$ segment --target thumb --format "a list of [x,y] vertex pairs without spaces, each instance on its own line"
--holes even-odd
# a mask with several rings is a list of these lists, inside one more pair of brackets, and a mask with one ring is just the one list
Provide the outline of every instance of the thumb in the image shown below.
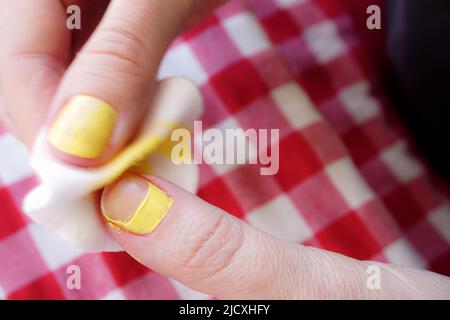
[[[336,299],[389,298],[413,298],[450,297],[450,282],[448,278],[428,272],[386,265],[358,261],[341,255],[281,240],[250,226],[182,189],[160,178],[127,174],[106,188],[102,196],[102,210],[112,235],[124,250],[148,267],[164,275],[177,280],[194,289],[222,299],[257,299],[332,298]],[[381,290],[369,290],[367,283],[367,267],[374,264],[381,268]]]
[[152,1],[148,0],[112,0],[102,20],[95,31],[66,72],[54,101],[55,111],[49,121],[47,138],[56,155],[62,159],[77,165],[88,166],[97,165],[107,160],[119,150],[135,132],[146,106],[150,102],[152,87],[159,63],[166,49],[177,33],[180,25],[191,10],[191,1],[165,0]]

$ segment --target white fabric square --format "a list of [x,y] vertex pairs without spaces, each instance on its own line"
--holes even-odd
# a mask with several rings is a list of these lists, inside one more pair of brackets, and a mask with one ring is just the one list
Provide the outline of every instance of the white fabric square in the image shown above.
[[300,214],[287,195],[282,195],[262,206],[257,208],[248,214],[247,219],[250,224],[262,230],[280,238],[290,241],[301,242],[310,238],[313,234],[311,229]]
[[307,44],[319,63],[324,64],[331,61],[336,58],[343,55],[346,51],[346,46],[341,39],[337,31],[334,23],[328,21],[316,24],[307,28],[304,33],[304,37]]
[[126,300],[126,298],[122,290],[118,288],[118,289],[113,290],[99,300]]
[[437,209],[434,210],[429,216],[429,220],[433,226],[437,229],[444,239],[449,243],[450,243],[450,208],[447,202],[446,204]]
[[303,3],[308,0],[275,0],[275,2],[279,7],[284,8],[288,8],[298,4]]
[[4,300],[6,297],[6,293],[0,285],[0,300]]
[[228,34],[242,54],[245,56],[251,56],[268,48],[271,46],[270,41],[254,15],[247,13],[239,13],[227,19],[223,22],[224,27]]
[[374,198],[374,193],[365,182],[358,172],[354,165],[349,158],[345,158],[333,162],[325,168],[327,175],[351,208],[357,208]]
[[412,155],[408,154],[405,142],[400,142],[382,152],[381,157],[390,170],[399,181],[403,183],[407,183],[419,176],[423,173],[423,169],[419,162],[412,157]]
[[168,52],[164,57],[161,63],[158,74],[158,79],[161,79],[169,77],[183,77],[193,81],[197,85],[203,84],[207,79],[207,74],[195,56],[189,45],[182,43],[176,47],[168,51]]
[[7,134],[0,136],[0,166],[2,169],[0,172],[0,182],[6,185],[9,185],[21,180],[32,175],[32,170],[29,164],[29,156],[26,147],[16,138],[10,134]]
[[179,296],[181,300],[207,300],[211,298],[210,296],[201,292],[196,291],[187,287],[181,283],[175,280],[171,279],[169,279],[169,280],[173,286]]
[[65,241],[52,232],[36,224],[33,223],[28,226],[28,230],[35,244],[49,268],[55,270],[67,263],[71,262],[83,254],[83,251],[77,247]]
[[355,123],[359,124],[363,123],[377,115],[380,111],[380,107],[378,101],[370,95],[370,86],[368,82],[364,81],[363,82],[359,82],[344,89],[339,93],[340,100],[341,100],[345,108]]
[[426,264],[424,260],[414,249],[406,239],[402,238],[392,243],[384,249],[384,254],[390,262],[395,264],[404,266],[409,267],[421,269],[425,268]]
[[289,83],[274,89],[271,93],[272,97],[279,109],[294,129],[301,129],[320,121],[322,119],[320,115],[316,110],[313,104],[305,92],[295,83]]

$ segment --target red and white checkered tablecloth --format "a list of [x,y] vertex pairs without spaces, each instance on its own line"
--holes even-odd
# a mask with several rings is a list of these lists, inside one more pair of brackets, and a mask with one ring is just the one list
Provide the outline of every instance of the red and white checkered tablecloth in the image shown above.
[[[432,176],[420,160],[407,152],[408,139],[398,121],[389,112],[389,102],[374,81],[374,68],[365,52],[348,10],[342,1],[316,0],[252,0],[230,2],[176,41],[163,62],[161,75],[183,75],[195,81],[201,89],[206,100],[203,126],[220,128],[280,128],[280,166],[278,174],[271,176],[260,176],[258,167],[253,165],[219,166],[201,165],[199,196],[258,227],[286,239],[339,252],[360,259],[370,259],[428,269],[450,276],[450,210],[447,202],[449,193],[445,186]],[[19,209],[24,195],[35,183],[27,161],[27,152],[12,135],[0,128],[0,298],[79,299],[194,299],[207,297],[141,266],[125,253],[84,253],[28,220]],[[82,290],[66,289],[67,265],[79,265],[82,272]]]

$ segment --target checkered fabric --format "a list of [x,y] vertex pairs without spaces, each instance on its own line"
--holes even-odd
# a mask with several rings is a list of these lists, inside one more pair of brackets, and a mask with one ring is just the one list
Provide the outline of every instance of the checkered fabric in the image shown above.
[[[360,259],[370,259],[428,269],[450,276],[450,212],[447,200],[449,194],[445,186],[432,176],[420,160],[409,153],[407,138],[398,121],[389,113],[389,103],[374,81],[373,66],[365,53],[349,12],[341,1],[315,0],[252,0],[230,2],[176,41],[163,62],[161,75],[182,75],[194,80],[200,87],[206,100],[205,113],[202,120],[204,128],[253,128],[280,129],[280,170],[275,176],[261,176],[256,165],[201,165],[199,196],[258,227],[282,238],[338,252]],[[12,299],[30,298],[51,299],[199,299],[208,297],[141,266],[125,253],[83,253],[26,219],[19,208],[24,195],[35,183],[27,161],[26,151],[11,134],[0,130],[0,250],[0,297]],[[74,264],[80,266],[82,273],[82,290],[67,290],[67,267]]]

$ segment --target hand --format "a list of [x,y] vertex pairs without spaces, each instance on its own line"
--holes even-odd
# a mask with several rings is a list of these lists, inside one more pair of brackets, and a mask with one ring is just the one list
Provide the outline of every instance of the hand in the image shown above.
[[[65,161],[86,166],[98,165],[120,150],[135,132],[142,114],[150,102],[154,80],[161,59],[170,43],[181,29],[209,11],[223,1],[175,0],[70,0],[59,1],[51,0],[1,0],[0,5],[0,118],[10,130],[30,147],[42,125],[46,123],[52,129],[48,139],[58,157]],[[81,30],[69,31],[66,26],[66,8],[70,3],[81,7]],[[89,95],[95,99],[73,98],[80,95]]]
[[[450,279],[427,271],[417,270],[391,265],[359,261],[334,253],[281,240],[256,229],[176,186],[159,178],[127,174],[104,190],[102,197],[102,209],[109,226],[110,233],[129,254],[146,266],[162,274],[177,280],[191,288],[211,295],[217,298],[234,299],[365,299],[369,298],[394,299],[450,298]],[[367,267],[374,264],[380,266],[381,290],[369,290],[367,286]]]
[[[106,102],[116,113],[115,117],[107,117],[94,113],[103,120],[104,127],[111,127],[110,136],[97,140],[100,135],[91,135],[97,153],[86,154],[77,144],[58,141],[56,129],[52,143],[58,156],[67,161],[88,166],[96,165],[109,158],[123,146],[133,134],[150,99],[151,91],[158,65],[167,47],[179,30],[189,23],[192,16],[201,15],[222,1],[174,0],[91,0],[87,1],[23,0],[1,0],[0,5],[0,117],[7,127],[30,147],[44,122],[51,128],[60,119],[60,114],[72,97],[79,95],[88,95],[97,99],[89,105],[95,109]],[[102,199],[103,207],[110,220],[110,232],[125,249],[144,264],[193,288],[220,298],[409,298],[450,297],[448,278],[427,272],[385,265],[382,270],[382,291],[366,289],[366,263],[324,251],[280,240],[255,229],[163,180],[155,178],[150,179],[173,199],[173,204],[158,227],[153,230],[166,210],[150,211],[157,215],[152,225],[131,224],[135,233],[123,232],[130,224],[118,220],[128,220],[134,205],[144,199],[150,178],[128,176],[107,188]],[[70,113],[59,124],[63,129],[77,134],[90,133],[99,122],[80,121],[79,112],[74,119]],[[80,5],[83,14],[81,31],[70,32],[66,27],[66,6],[69,2]],[[167,206],[170,201],[153,186],[149,204],[156,200]],[[113,127],[108,121],[115,118]]]

